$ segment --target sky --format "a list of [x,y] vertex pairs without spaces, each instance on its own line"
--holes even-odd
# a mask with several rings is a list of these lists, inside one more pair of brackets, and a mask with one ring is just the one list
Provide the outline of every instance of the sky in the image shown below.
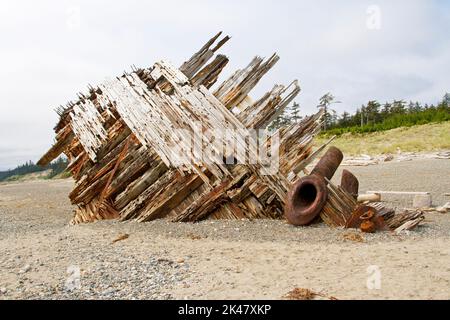
[[282,58],[250,94],[255,100],[275,84],[287,84],[298,78],[302,90],[296,100],[300,104],[302,115],[314,113],[320,97],[327,92],[332,92],[341,103],[334,106],[338,113],[352,111],[373,98],[382,102],[399,99],[436,103],[450,90],[450,1],[439,0],[353,1],[245,0],[175,1],[103,1],[99,0],[81,1],[41,1],[1,0],[0,8],[0,170],[10,169],[28,160],[36,161],[52,144],[54,137],[53,127],[58,119],[53,109],[75,98],[77,92],[85,91],[88,84],[94,85],[130,69],[131,65],[146,67],[161,59],[166,59],[179,66],[219,30],[233,37],[220,51],[231,59],[219,81],[224,80],[235,70],[246,66],[255,55],[267,57],[276,51]]

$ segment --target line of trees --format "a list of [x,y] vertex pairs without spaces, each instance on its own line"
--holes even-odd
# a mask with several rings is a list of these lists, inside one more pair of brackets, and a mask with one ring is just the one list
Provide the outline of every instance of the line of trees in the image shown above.
[[64,157],[60,157],[51,163],[46,166],[42,167],[35,164],[30,160],[23,164],[18,166],[14,169],[5,171],[0,171],[0,181],[4,181],[14,176],[21,176],[27,174],[41,172],[51,169],[51,171],[46,178],[52,178],[66,170],[68,164],[68,160]]
[[[348,132],[355,133],[362,133],[388,130],[399,127],[446,121],[450,120],[450,94],[447,92],[439,103],[430,105],[412,101],[396,100],[389,102],[381,103],[375,100],[370,100],[367,104],[363,105],[352,114],[348,112],[344,112],[340,115],[332,108],[333,104],[339,103],[331,93],[327,93],[320,98],[318,108],[322,108],[324,112],[324,117],[323,130],[325,134],[338,135]],[[284,113],[278,116],[269,127],[269,129],[275,129],[299,121],[299,105],[295,103],[296,116],[292,111],[292,107],[287,109]]]
[[280,114],[269,124],[268,128],[271,132],[281,127],[290,125],[290,124],[299,122],[302,118],[300,115],[300,105],[296,102],[295,102],[290,106],[289,106]]

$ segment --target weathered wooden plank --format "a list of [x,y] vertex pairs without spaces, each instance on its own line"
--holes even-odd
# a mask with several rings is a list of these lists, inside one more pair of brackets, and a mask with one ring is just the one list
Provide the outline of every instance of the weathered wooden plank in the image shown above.
[[71,119],[70,125],[74,133],[78,138],[91,160],[95,161],[97,156],[96,153],[106,139],[107,135],[106,131],[103,125],[105,121],[98,111],[94,104],[90,100],[86,100],[84,104],[80,104],[75,106],[70,114]]
[[226,107],[227,109],[231,109],[236,106],[244,100],[248,94],[256,85],[265,74],[275,65],[279,58],[275,53],[263,63],[263,59],[259,57],[255,57],[245,69],[238,70],[217,89],[214,94]]
[[197,86],[202,85],[209,89],[210,87],[216,83],[218,77],[229,61],[227,57],[223,55],[217,55],[215,59],[196,74],[191,80],[192,85]]
[[48,164],[55,159],[62,153],[63,153],[67,146],[71,143],[75,136],[75,134],[71,131],[69,126],[66,126],[58,135],[57,139],[54,145],[38,160],[37,164],[40,166],[44,166]]
[[115,198],[114,207],[121,210],[129,203],[136,198],[142,193],[151,185],[157,181],[161,176],[162,174],[168,170],[164,163],[160,162],[155,166],[153,166],[148,170],[141,176],[128,185],[125,190],[124,190]]
[[203,65],[207,63],[209,59],[213,56],[215,52],[223,46],[230,38],[229,36],[225,36],[223,39],[218,42],[216,46],[211,49],[211,47],[221,35],[222,33],[221,31],[212,38],[197,52],[187,61],[183,63],[179,69],[189,78],[191,78],[201,69]]

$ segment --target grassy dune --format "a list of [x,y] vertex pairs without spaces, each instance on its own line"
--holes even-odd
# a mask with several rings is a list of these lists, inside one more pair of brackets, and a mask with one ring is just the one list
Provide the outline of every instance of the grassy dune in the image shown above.
[[11,176],[2,181],[3,182],[19,182],[36,180],[57,179],[62,179],[69,178],[71,177],[70,173],[65,171],[54,176],[52,175],[52,171],[53,170],[49,169],[48,170],[32,173]]
[[51,172],[51,170],[47,170],[39,172],[25,174],[21,175],[16,175],[9,177],[3,181],[6,181],[4,182],[23,181],[29,181],[33,180],[46,179],[46,178]]
[[[376,154],[395,153],[399,149],[403,152],[418,152],[427,151],[450,150],[450,121],[441,123],[421,125],[410,127],[404,127],[380,132],[365,134],[344,134],[336,138],[331,144],[339,148],[347,155],[370,154]],[[316,139],[316,145],[318,146],[328,140],[328,138],[321,136]]]

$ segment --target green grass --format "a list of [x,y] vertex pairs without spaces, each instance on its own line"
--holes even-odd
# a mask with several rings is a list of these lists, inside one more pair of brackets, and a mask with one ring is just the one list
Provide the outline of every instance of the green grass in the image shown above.
[[[345,155],[349,155],[368,154],[372,155],[379,154],[396,153],[399,148],[403,152],[420,152],[446,150],[450,150],[450,121],[440,123],[420,125],[407,127],[403,127],[390,130],[370,133],[345,133],[337,137],[331,144],[341,149]],[[316,140],[316,146],[319,146],[329,139],[328,134],[319,136]]]
[[60,173],[56,174],[55,174],[53,170],[49,169],[47,170],[38,172],[23,174],[19,174],[11,176],[3,180],[5,182],[17,182],[35,180],[42,180],[63,179],[70,178],[71,176],[70,172],[64,171]]
[[51,177],[51,179],[64,179],[69,178],[71,177],[71,173],[68,171],[64,171],[55,176]]
[[339,135],[347,133],[368,133],[385,131],[397,128],[406,127],[434,123],[440,123],[450,121],[450,111],[447,109],[429,109],[418,112],[403,114],[392,114],[381,122],[365,124],[364,126],[354,125],[356,126],[348,126],[332,128],[323,133],[323,135],[328,136]]
[[16,175],[9,177],[3,181],[10,182],[19,181],[21,177],[20,175]]

